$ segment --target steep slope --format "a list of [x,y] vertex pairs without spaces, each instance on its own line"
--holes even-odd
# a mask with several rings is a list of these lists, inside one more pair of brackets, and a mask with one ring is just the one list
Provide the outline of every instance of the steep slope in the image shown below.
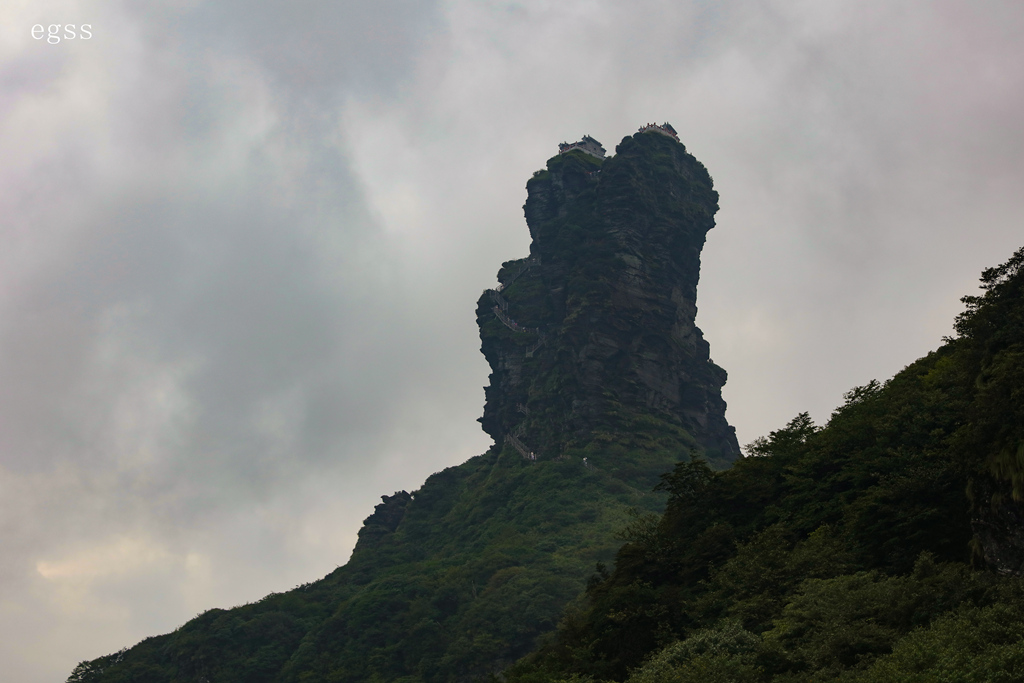
[[173,633],[146,640],[131,649],[78,666],[69,681],[458,681],[485,678],[534,648],[538,636],[553,629],[565,605],[579,594],[594,563],[612,559],[628,509],[661,510],[665,497],[650,493],[660,474],[691,454],[702,454],[718,465],[727,466],[739,453],[720,392],[726,373],[709,361],[708,346],[693,323],[700,251],[718,205],[709,174],[677,141],[656,131],[624,138],[615,157],[603,160],[576,149],[555,157],[528,183],[527,219],[533,239],[530,258],[505,264],[498,276],[503,287],[483,294],[477,312],[483,351],[493,370],[482,423],[497,443],[488,453],[431,476],[418,491],[387,496],[365,522],[350,562],[322,580],[233,610],[210,610]]

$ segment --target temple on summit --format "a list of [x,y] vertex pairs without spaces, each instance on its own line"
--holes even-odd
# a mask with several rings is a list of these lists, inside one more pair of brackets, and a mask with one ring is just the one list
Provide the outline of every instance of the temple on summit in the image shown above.
[[678,135],[674,128],[668,123],[666,122],[660,125],[649,123],[639,128],[638,132],[642,133],[649,132],[657,132],[665,135],[677,141],[680,141]]
[[559,154],[564,154],[574,149],[577,149],[583,152],[600,159],[604,159],[606,151],[598,141],[588,135],[584,135],[580,141],[572,143],[568,143],[564,142],[559,144]]
[[[588,135],[584,135],[582,139],[576,142],[571,143],[563,142],[558,145],[559,154],[564,154],[573,150],[578,150],[600,159],[604,159],[606,155],[606,151],[599,141]],[[642,133],[649,132],[656,132],[667,136],[679,142],[678,134],[675,129],[667,122],[659,125],[654,123],[649,123],[639,128],[638,132]]]

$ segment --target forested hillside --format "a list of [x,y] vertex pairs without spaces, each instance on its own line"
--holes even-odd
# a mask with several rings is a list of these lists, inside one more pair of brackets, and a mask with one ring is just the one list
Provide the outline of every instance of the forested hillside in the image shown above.
[[618,681],[664,683],[731,681],[1024,681],[1024,515],[1024,253],[1022,248],[1006,263],[982,274],[983,296],[965,297],[966,311],[956,320],[956,337],[883,384],[875,382],[851,390],[825,426],[817,427],[805,413],[750,446],[748,456],[726,471],[715,472],[698,458],[679,463],[658,486],[670,496],[664,515],[641,515],[632,523],[611,571],[600,568],[589,582],[584,602],[566,614],[554,639],[512,671],[509,681]]

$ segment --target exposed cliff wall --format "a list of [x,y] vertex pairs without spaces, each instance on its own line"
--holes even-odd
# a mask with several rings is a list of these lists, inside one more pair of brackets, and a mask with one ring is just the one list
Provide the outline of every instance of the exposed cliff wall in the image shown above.
[[723,467],[740,455],[735,433],[725,420],[725,404],[720,393],[727,374],[709,359],[709,347],[695,323],[700,253],[719,205],[708,171],[677,142],[657,133],[639,133],[620,142],[616,156],[603,161],[577,152],[556,156],[527,185],[526,219],[533,239],[529,258],[504,264],[498,278],[504,285],[499,295],[485,291],[477,309],[483,351],[492,369],[482,424],[499,445],[512,433],[540,458],[556,457],[589,440],[596,431],[632,428],[631,419],[639,415],[681,428],[680,445],[703,453],[714,464]]

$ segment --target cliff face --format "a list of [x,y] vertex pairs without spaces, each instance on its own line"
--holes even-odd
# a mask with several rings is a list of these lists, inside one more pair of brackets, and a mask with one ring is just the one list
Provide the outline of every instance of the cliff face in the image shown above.
[[972,489],[976,502],[971,521],[976,551],[985,565],[998,574],[1006,576],[1024,576],[1024,506],[1013,498],[1012,486],[988,476],[982,476],[975,479]]
[[481,425],[500,444],[507,440],[543,459],[557,457],[601,431],[616,427],[627,429],[639,414],[680,428],[680,445],[703,454],[713,465],[724,466],[740,455],[734,429],[727,424],[721,390],[727,374],[709,359],[709,347],[695,323],[700,253],[719,206],[709,173],[680,143],[653,131],[624,139],[611,159],[601,160],[577,151],[555,157],[527,185],[526,219],[533,239],[529,258],[505,263],[498,276],[503,287],[483,293],[477,308],[483,351],[492,369]]

